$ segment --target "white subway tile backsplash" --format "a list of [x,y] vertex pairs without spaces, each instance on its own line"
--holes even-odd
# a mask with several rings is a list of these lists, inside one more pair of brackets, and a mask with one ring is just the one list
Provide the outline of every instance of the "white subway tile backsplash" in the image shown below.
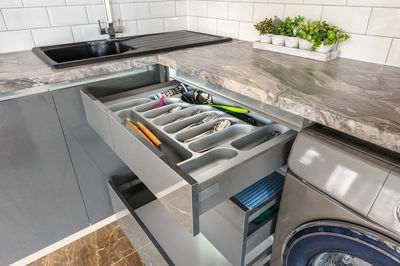
[[274,16],[281,18],[283,17],[284,5],[282,4],[274,4],[258,3],[254,3],[253,20],[255,22],[257,22],[263,20],[268,17],[269,18],[274,18]]
[[165,31],[172,31],[183,30],[187,29],[187,17],[171,17],[167,18],[164,18],[164,21]]
[[65,26],[67,27],[57,27],[40,29],[36,29],[32,30],[32,33],[36,46],[43,46],[61,44],[68,43],[72,43],[74,40],[72,34],[72,32],[70,26]]
[[14,31],[0,32],[0,40],[8,40],[6,41],[0,41],[0,53],[12,52],[15,51],[28,50],[35,46],[34,45],[34,44],[30,30],[22,30],[18,31]]
[[1,13],[0,14],[0,31],[4,31],[7,30],[5,23],[3,19],[3,17]]
[[210,18],[201,18],[200,16],[199,21],[199,31],[204,33],[215,34],[216,34],[216,19]]
[[72,30],[75,42],[80,42],[87,41],[104,39],[108,38],[108,35],[101,35],[99,32],[98,25],[96,24],[88,24],[86,25],[72,26]]
[[192,1],[190,0],[189,3],[189,14],[192,16],[206,16],[207,14],[207,12],[206,1]]
[[239,39],[244,40],[250,41],[254,41],[259,40],[259,35],[257,31],[255,30],[254,25],[253,23],[244,22],[240,22],[239,27]]
[[150,15],[152,18],[167,17],[175,16],[175,2],[173,1],[165,1],[163,2],[151,2],[150,5]]
[[391,47],[389,53],[386,63],[386,64],[398,67],[400,67],[400,39],[393,39]]
[[23,3],[24,7],[28,7],[43,6],[56,6],[65,5],[65,0],[23,0]]
[[120,4],[121,16],[123,20],[132,20],[150,18],[149,3],[127,3],[125,4]]
[[122,20],[120,9],[120,5],[118,4],[111,4],[112,13],[113,17],[113,21],[118,21],[120,19]]
[[371,15],[369,24],[367,34],[376,35],[386,36],[391,37],[400,37],[400,9],[388,8],[374,8]]
[[123,32],[117,34],[117,37],[122,37],[133,36],[138,34],[137,29],[137,22],[135,21],[123,21],[121,24],[123,28]]
[[329,6],[325,6],[322,13],[322,20],[326,20],[326,21],[344,29],[344,31],[355,33],[365,33],[367,28],[368,20],[371,12],[371,8],[361,7],[349,7]]
[[248,21],[252,21],[253,11],[253,3],[230,2],[229,2],[228,9],[228,18],[233,20]]
[[269,0],[270,3],[287,3],[298,4],[302,4],[303,2],[303,0]]
[[87,24],[88,22],[86,10],[84,6],[65,6],[63,7],[51,7],[47,8],[50,20],[52,26],[78,25],[79,24]]
[[301,15],[309,19],[318,20],[321,18],[322,10],[322,6],[316,5],[295,5],[289,4],[285,6],[284,17],[295,17],[299,15]]
[[217,20],[217,34],[222,36],[226,36],[234,38],[238,38],[239,36],[239,22],[237,21],[221,20]]
[[159,19],[138,20],[138,34],[149,34],[153,33],[162,32],[164,31],[164,28],[163,19],[159,18]]
[[76,5],[93,4],[102,4],[103,2],[103,0],[66,0],[66,4],[69,5]]
[[8,8],[21,7],[23,6],[22,1],[23,0],[0,0],[0,8]]
[[[304,0],[304,4],[312,4],[329,5],[346,5],[346,1],[348,0]],[[361,0],[363,1],[365,0]]]
[[45,8],[20,8],[16,9],[12,8],[13,9],[3,9],[2,11],[6,25],[7,25],[8,30],[13,30],[24,29],[35,28],[46,27],[50,26],[50,25],[46,10]]
[[198,31],[199,24],[198,23],[198,17],[189,16],[188,21],[188,29],[194,31]]
[[105,10],[103,5],[87,5],[86,7],[88,19],[89,23],[98,23],[98,20],[103,21],[101,22],[106,21],[106,17]]
[[398,0],[348,0],[347,5],[362,6],[367,6],[386,7],[400,7],[400,1]]
[[189,6],[187,5],[189,4],[188,1],[176,1],[176,15],[179,16],[185,16],[189,14],[188,9]]
[[390,38],[381,37],[355,34],[351,34],[350,39],[339,46],[340,56],[347,58],[355,59],[365,61],[383,64],[389,51],[391,40]]
[[207,4],[207,16],[213,18],[219,18],[224,19],[228,17],[228,2],[214,1],[208,1]]

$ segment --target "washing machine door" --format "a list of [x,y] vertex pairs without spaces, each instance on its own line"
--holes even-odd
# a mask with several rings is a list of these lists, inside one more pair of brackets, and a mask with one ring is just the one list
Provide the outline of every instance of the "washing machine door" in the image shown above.
[[339,221],[317,221],[300,226],[287,238],[283,247],[282,259],[283,265],[292,266],[351,266],[355,265],[362,266],[383,266],[400,265],[400,244],[395,242],[384,236],[363,227]]

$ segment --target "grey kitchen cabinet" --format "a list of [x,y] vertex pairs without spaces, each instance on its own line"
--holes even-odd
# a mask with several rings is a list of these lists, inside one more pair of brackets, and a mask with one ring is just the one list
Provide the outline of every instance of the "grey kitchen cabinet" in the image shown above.
[[[87,211],[90,223],[93,224],[113,214],[113,211],[107,185],[108,177],[117,174],[122,174],[131,172],[89,125],[87,121],[80,94],[80,91],[85,85],[56,90],[52,92],[56,107],[69,151],[75,172]],[[108,83],[106,80],[102,83]]]
[[88,226],[89,222],[77,181],[51,94],[48,92],[0,102],[0,243],[0,265],[6,265],[16,261],[63,238]]

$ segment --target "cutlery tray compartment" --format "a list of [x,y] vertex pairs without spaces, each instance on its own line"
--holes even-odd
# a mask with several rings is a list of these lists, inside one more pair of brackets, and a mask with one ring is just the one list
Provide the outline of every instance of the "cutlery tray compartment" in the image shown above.
[[[89,86],[81,92],[88,122],[91,126],[171,213],[193,235],[198,234],[200,227],[199,216],[204,213],[286,164],[287,156],[297,132],[252,112],[247,114],[258,122],[253,126],[230,114],[210,106],[190,104],[182,100],[180,94],[168,97],[159,108],[160,100],[155,100],[153,96],[175,87],[180,83],[173,80],[149,85],[131,90],[127,89],[123,91],[117,87],[121,79],[115,79],[114,88],[110,87],[108,91],[103,88],[101,95],[97,96],[97,86]],[[142,122],[162,143],[158,149],[130,127],[125,121]],[[234,105],[220,97],[213,97],[213,102],[222,105]],[[231,125],[225,128],[216,127],[216,122],[228,120]],[[280,134],[264,136],[277,127]],[[218,116],[212,120],[200,123],[211,114]],[[181,130],[194,123],[198,124],[186,130]],[[189,90],[198,88],[186,86]],[[208,132],[216,128],[217,132]],[[196,136],[204,134],[201,138]]]
[[284,176],[278,172],[274,172],[227,200],[200,216],[201,230],[202,234],[234,265],[251,265],[255,262],[269,256],[273,240],[273,235],[275,228],[276,219],[279,206],[279,201],[284,182]]

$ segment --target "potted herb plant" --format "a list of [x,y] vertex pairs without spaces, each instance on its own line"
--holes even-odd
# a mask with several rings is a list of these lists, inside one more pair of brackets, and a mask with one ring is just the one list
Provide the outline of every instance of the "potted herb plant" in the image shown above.
[[254,25],[255,29],[259,32],[260,37],[260,41],[266,43],[271,43],[272,41],[272,34],[275,30],[274,22],[273,22],[272,18],[267,18],[262,21],[261,21]]
[[284,46],[284,36],[286,31],[286,27],[285,22],[280,19],[276,16],[275,15],[273,22],[274,22],[275,30],[272,36],[272,44],[282,46]]
[[347,40],[350,37],[340,29],[334,26],[330,25],[324,21],[313,21],[309,20],[307,21],[303,21],[299,26],[295,27],[294,31],[300,38],[299,44],[299,48],[303,50],[308,50],[315,51],[323,53],[327,53],[331,51],[334,45]]
[[286,48],[287,47],[294,48],[298,48],[299,46],[299,38],[297,32],[295,32],[295,29],[304,21],[304,17],[300,16],[298,16],[293,19],[289,18],[288,16],[285,20],[285,35],[284,39]]

